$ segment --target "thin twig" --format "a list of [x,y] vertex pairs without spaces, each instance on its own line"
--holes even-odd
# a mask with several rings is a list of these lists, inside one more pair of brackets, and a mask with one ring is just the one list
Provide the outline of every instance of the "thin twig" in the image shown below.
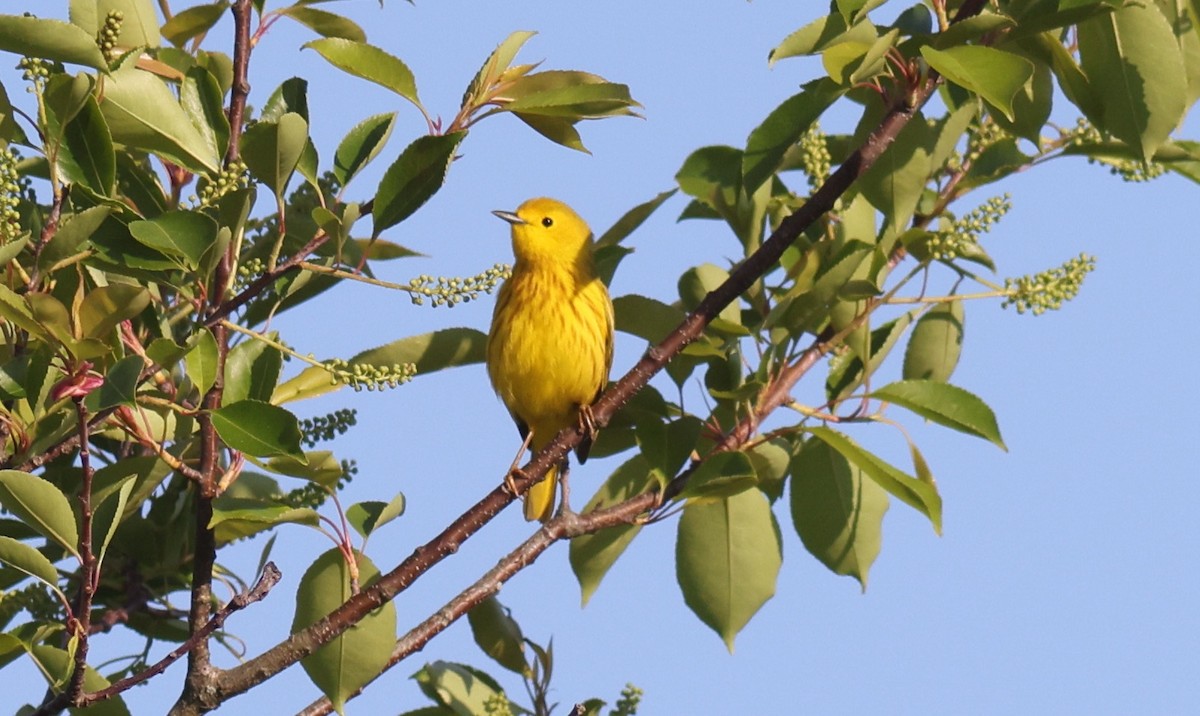
[[273,562],[268,562],[264,567],[262,575],[252,588],[235,596],[204,625],[187,640],[159,661],[144,670],[116,682],[101,690],[83,695],[79,702],[81,706],[107,699],[151,678],[163,672],[168,667],[209,637],[212,633],[221,628],[230,615],[264,599],[272,588],[280,581],[282,575]]

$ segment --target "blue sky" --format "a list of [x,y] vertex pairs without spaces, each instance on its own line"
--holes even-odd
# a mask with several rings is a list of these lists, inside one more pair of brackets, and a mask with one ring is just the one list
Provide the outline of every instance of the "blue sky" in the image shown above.
[[[555,646],[555,696],[565,704],[597,695],[612,701],[627,681],[646,690],[642,713],[1184,713],[1200,696],[1197,665],[1200,537],[1193,514],[1200,497],[1189,441],[1196,435],[1195,343],[1196,185],[1169,175],[1148,184],[1126,184],[1082,160],[1063,160],[1011,178],[995,189],[1012,194],[1013,210],[984,243],[1006,277],[1039,271],[1086,251],[1099,259],[1080,297],[1060,311],[1036,318],[984,302],[968,305],[965,352],[953,381],[986,399],[996,411],[1010,452],[905,418],[937,477],[945,502],[945,536],[937,538],[920,514],[894,503],[868,590],[828,572],[804,551],[780,502],[784,563],[776,594],[738,638],[734,655],[684,607],[674,576],[674,520],[645,529],[584,610],[561,544],[508,584],[500,596],[532,639]],[[520,57],[553,68],[583,69],[629,84],[646,117],[581,124],[591,157],[552,145],[510,117],[489,118],[468,137],[440,195],[385,237],[430,256],[377,266],[381,278],[404,281],[417,274],[469,275],[510,258],[506,227],[488,212],[540,194],[564,199],[601,232],[626,210],[667,188],[686,155],[704,144],[742,145],[748,132],[775,106],[821,72],[818,62],[787,60],[769,70],[766,51],[817,14],[808,4],[770,0],[697,4],[675,0],[658,3],[401,3],[345,2],[326,7],[355,16],[372,40],[410,65],[426,108],[449,119],[469,79],[496,43],[517,29],[538,30]],[[388,569],[499,482],[518,440],[480,365],[425,377],[383,395],[344,392],[294,407],[302,417],[355,406],[360,425],[333,446],[360,467],[344,502],[407,495],[408,513],[373,537],[368,554]],[[380,162],[349,193],[362,199],[391,157],[425,128],[419,113],[371,85],[334,71],[313,52],[296,49],[312,35],[281,21],[260,44],[252,63],[253,105],[292,74],[308,77],[313,137],[326,159],[344,132],[365,116],[397,108],[401,118]],[[449,325],[488,327],[492,298],[450,309],[415,308],[404,295],[353,284],[274,324],[301,351],[348,357],[363,349]],[[684,203],[677,197],[634,234],[612,294],[639,293],[673,301],[678,273],[701,262],[724,263],[738,248],[716,222],[674,222]],[[513,508],[396,601],[403,632],[479,575],[532,530]],[[281,639],[291,622],[295,582],[327,541],[303,527],[283,527],[274,554],[286,577],[266,601],[227,624],[255,653]],[[500,675],[460,623],[376,683],[348,713],[399,713],[426,703],[409,676],[427,659],[466,661]],[[298,710],[318,693],[297,668],[227,705],[225,711],[283,713]],[[179,694],[181,665],[127,696],[136,713],[159,713]],[[619,462],[596,460],[571,472],[578,502],[591,493]],[[222,557],[227,566],[248,577],[257,561],[261,540]],[[879,430],[861,439],[900,462],[905,445]],[[644,346],[622,334],[613,371],[623,374]],[[855,115],[837,112],[824,125],[833,131],[850,127]],[[92,652],[114,656],[137,643],[123,640]],[[225,48],[226,22],[205,44]],[[15,102],[23,97],[6,67],[4,77]],[[1058,106],[1054,119],[1071,124],[1070,107]],[[1181,135],[1200,136],[1193,117]],[[511,694],[522,694],[517,680],[504,680]]]

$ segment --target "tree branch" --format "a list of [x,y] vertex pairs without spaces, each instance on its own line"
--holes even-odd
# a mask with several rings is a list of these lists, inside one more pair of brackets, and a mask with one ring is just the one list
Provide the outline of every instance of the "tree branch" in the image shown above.
[[229,616],[265,598],[269,592],[280,580],[282,575],[273,562],[268,562],[264,567],[262,574],[254,586],[247,591],[237,594],[202,627],[187,640],[159,661],[144,670],[110,685],[104,689],[83,695],[79,703],[83,706],[107,699],[151,678],[163,672],[167,668],[222,626]]

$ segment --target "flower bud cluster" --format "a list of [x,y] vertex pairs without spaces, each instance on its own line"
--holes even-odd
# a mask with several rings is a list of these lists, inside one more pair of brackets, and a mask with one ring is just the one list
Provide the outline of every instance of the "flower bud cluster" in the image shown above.
[[1014,279],[1006,279],[1005,284],[1008,296],[1002,304],[1002,308],[1013,304],[1020,315],[1030,310],[1035,317],[1049,310],[1057,310],[1063,303],[1072,299],[1078,294],[1084,279],[1095,267],[1095,258],[1084,253],[1058,267],[1027,276]]
[[356,391],[366,390],[371,391],[397,387],[411,380],[416,375],[416,366],[411,363],[398,363],[390,365],[374,365],[358,363],[352,364],[342,358],[334,358],[322,362],[323,367],[332,374],[334,382],[347,385]]
[[481,293],[491,293],[497,285],[511,274],[511,268],[505,264],[497,264],[485,271],[473,276],[463,278],[457,277],[435,277],[428,275],[421,275],[411,280],[407,289],[411,295],[413,305],[424,305],[426,298],[432,299],[431,306],[436,307],[445,305],[451,307],[461,302],[465,303],[478,298]]

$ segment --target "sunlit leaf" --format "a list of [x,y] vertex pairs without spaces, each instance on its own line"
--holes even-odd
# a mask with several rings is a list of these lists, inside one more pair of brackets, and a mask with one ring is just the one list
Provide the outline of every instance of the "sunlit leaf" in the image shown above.
[[384,231],[408,218],[441,188],[456,150],[466,135],[464,131],[445,135],[425,135],[412,142],[388,169],[381,180],[375,199],[373,214],[374,220],[373,236],[378,236]]
[[834,573],[856,577],[865,592],[869,568],[880,552],[883,517],[888,508],[887,493],[874,481],[864,476],[861,470],[822,440],[808,440],[793,460],[791,466],[790,506],[794,526],[807,550]]
[[481,602],[467,613],[468,619],[475,642],[488,656],[505,668],[519,674],[525,673],[527,669],[523,637],[520,627],[512,617],[508,609],[495,597],[491,596]]
[[872,397],[904,407],[938,424],[988,440],[1002,449],[1007,449],[1001,437],[994,413],[980,398],[962,388],[934,380],[905,380],[889,384],[873,392]]
[[301,435],[295,416],[283,408],[260,401],[247,399],[227,405],[211,413],[212,422],[219,435],[230,447],[253,456],[264,457],[279,455],[291,455],[301,460],[305,459],[300,447]]
[[75,25],[58,20],[14,15],[0,15],[0,49],[21,56],[41,57],[50,60],[83,65],[107,72],[108,64],[96,44],[95,37]]
[[[300,662],[313,682],[331,701],[335,710],[342,712],[345,700],[380,673],[386,666],[394,644],[396,629],[396,610],[394,602],[388,601]],[[293,633],[303,630],[340,606],[354,594],[349,568],[341,551],[335,548],[321,554],[301,577],[296,599],[296,610],[292,626]],[[360,588],[368,586],[378,577],[379,571],[365,555],[354,552]]]
[[303,47],[315,50],[333,65],[346,72],[378,84],[407,99],[417,106],[421,106],[417,93],[414,76],[407,66],[399,59],[379,48],[365,43],[334,37],[329,37],[306,43]]
[[0,505],[27,525],[71,554],[77,556],[78,536],[74,513],[66,496],[55,486],[41,477],[17,470],[0,470]]
[[687,505],[679,522],[676,545],[676,573],[686,603],[701,620],[719,634],[731,653],[736,635],[767,600],[774,595],[776,581],[782,560],[780,536],[766,496],[756,490],[747,490],[731,497],[710,501],[695,501]]

